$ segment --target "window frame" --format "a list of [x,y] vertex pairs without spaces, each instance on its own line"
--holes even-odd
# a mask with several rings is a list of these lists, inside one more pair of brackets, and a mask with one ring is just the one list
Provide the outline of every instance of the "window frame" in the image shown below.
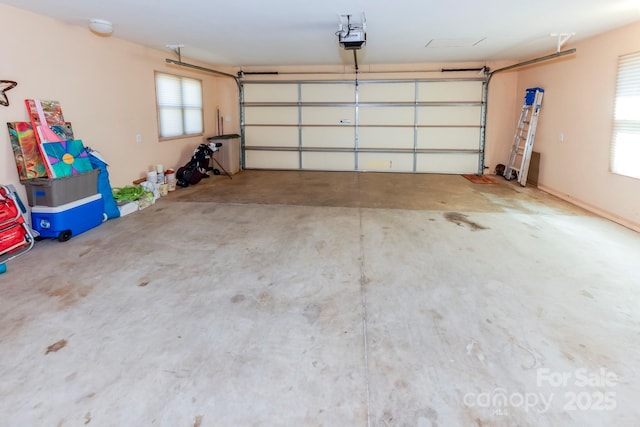
[[[204,134],[204,104],[203,81],[199,79],[159,71],[155,71],[154,75],[155,95],[157,125],[159,141],[164,141],[203,136]],[[180,85],[180,91],[178,98],[178,103],[170,106],[161,104],[159,88],[159,78],[163,77],[178,80]],[[180,122],[182,130],[180,134],[172,134],[168,136],[163,136],[163,130],[162,111],[169,108],[180,109]],[[185,82],[197,82],[199,87],[200,101],[199,106],[186,105],[183,88]],[[198,132],[188,133],[186,123],[186,115],[187,111],[192,111],[195,109],[199,111],[200,128]]]
[[[619,56],[617,61],[616,84],[612,125],[612,131],[610,153],[609,171],[614,174],[634,179],[640,179],[640,51]],[[626,141],[621,137],[626,134],[630,141]]]

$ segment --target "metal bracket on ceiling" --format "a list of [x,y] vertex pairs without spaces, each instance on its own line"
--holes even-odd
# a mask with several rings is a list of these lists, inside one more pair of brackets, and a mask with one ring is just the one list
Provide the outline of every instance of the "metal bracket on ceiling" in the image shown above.
[[353,14],[341,13],[338,14],[339,21],[339,29],[338,33],[347,33],[353,30],[359,30],[366,31],[366,17],[364,12],[362,12],[359,23],[356,19],[352,20]]
[[166,58],[165,61],[167,63],[185,67],[205,72],[223,76],[233,78],[237,85],[240,91],[240,80],[239,82],[240,75],[236,76],[232,74],[201,66],[193,64],[182,62],[181,53],[181,49],[185,45],[167,45],[167,47],[173,50],[178,56],[178,60],[175,60]]
[[571,37],[575,35],[575,33],[551,33],[550,36],[553,37],[557,37],[557,52],[560,52],[562,47]]
[[185,47],[184,46],[183,44],[169,44],[165,46],[171,49],[177,54],[179,63],[180,62],[182,62],[181,55],[181,48]]

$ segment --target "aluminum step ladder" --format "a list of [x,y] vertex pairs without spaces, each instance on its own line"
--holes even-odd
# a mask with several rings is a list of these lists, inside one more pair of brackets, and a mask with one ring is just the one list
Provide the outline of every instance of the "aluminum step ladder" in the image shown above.
[[544,91],[544,89],[537,87],[526,89],[524,100],[517,128],[514,137],[511,153],[508,164],[505,166],[504,177],[508,180],[515,178],[522,187],[526,186],[528,173],[536,131],[537,123]]

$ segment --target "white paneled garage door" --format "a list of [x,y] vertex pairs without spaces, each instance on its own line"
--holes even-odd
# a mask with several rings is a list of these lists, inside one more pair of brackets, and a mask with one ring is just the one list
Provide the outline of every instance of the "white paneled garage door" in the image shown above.
[[437,173],[481,173],[483,166],[484,115],[485,111],[484,92],[485,80],[445,80],[330,82],[243,82],[242,122],[244,167],[248,169],[269,169],[347,171],[381,171]]

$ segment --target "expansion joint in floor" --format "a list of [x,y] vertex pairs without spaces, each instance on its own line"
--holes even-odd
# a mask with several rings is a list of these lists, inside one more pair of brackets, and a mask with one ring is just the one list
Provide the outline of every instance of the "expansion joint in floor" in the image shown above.
[[359,248],[360,270],[360,285],[361,301],[362,323],[363,351],[366,402],[367,414],[367,427],[371,426],[370,384],[368,355],[367,322],[367,311],[366,288],[367,280],[365,272],[364,234],[362,220],[362,209],[358,208],[359,222]]

